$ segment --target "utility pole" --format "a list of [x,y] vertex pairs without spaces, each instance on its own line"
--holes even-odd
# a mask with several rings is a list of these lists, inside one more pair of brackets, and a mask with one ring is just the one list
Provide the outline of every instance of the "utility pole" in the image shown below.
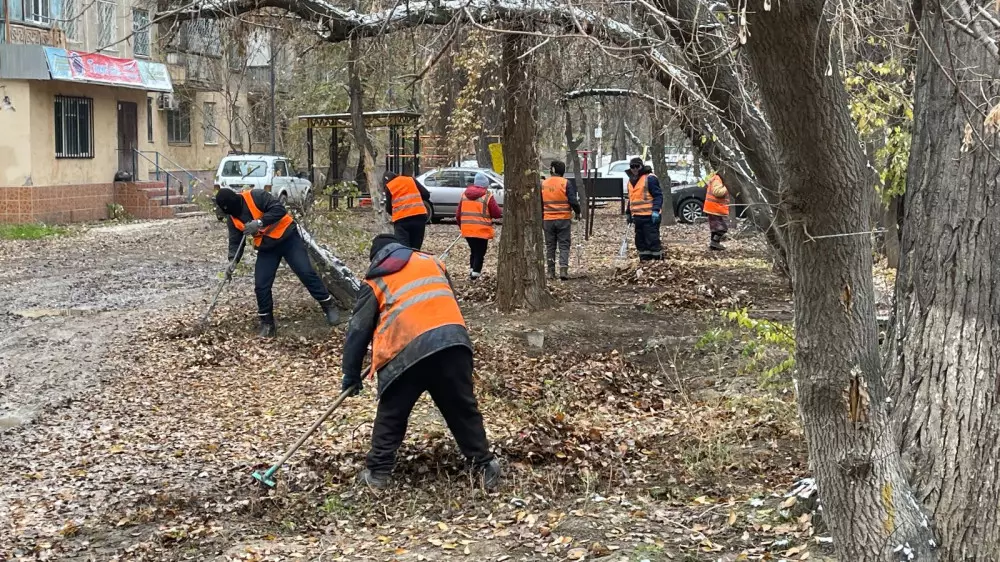
[[269,31],[269,49],[270,53],[269,72],[270,102],[270,153],[276,153],[276,101],[275,97],[276,91],[276,78],[275,65],[277,54],[275,49],[274,30]]

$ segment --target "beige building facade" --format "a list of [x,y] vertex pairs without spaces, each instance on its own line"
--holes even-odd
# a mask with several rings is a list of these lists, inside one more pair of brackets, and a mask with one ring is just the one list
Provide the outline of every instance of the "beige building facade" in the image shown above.
[[[186,205],[197,192],[210,191],[216,167],[225,154],[249,146],[248,59],[245,49],[226,54],[215,22],[186,22],[178,31],[160,30],[151,25],[154,7],[137,0],[0,0],[0,43],[0,223],[63,222],[104,219],[117,206],[128,200],[138,216],[170,216],[172,212],[191,210]],[[171,212],[156,211],[157,206],[173,208]]]

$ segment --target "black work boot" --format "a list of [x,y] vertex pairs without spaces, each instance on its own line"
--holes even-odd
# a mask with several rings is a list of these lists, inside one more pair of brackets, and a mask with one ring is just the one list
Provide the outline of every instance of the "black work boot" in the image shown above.
[[276,326],[273,313],[259,314],[260,322],[260,328],[258,333],[258,337],[263,338],[274,338],[276,335]]
[[479,467],[483,480],[483,485],[487,491],[495,491],[500,485],[502,478],[502,470],[499,461],[495,458],[485,465]]
[[559,276],[560,280],[562,281],[566,281],[569,279],[568,274],[568,267],[560,267]]
[[339,311],[332,296],[330,296],[325,300],[319,302],[327,321],[328,325],[333,326],[339,322]]
[[357,478],[357,482],[367,485],[368,487],[379,491],[384,490],[389,487],[391,480],[389,474],[376,473],[367,468],[358,474]]
[[709,249],[715,251],[722,251],[726,249],[721,243],[720,238],[721,240],[721,235],[713,233],[711,236],[711,241],[709,245]]

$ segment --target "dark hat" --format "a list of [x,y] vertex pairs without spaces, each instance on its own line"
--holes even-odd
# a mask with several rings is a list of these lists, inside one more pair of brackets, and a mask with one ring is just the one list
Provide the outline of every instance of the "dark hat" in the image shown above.
[[630,168],[637,166],[641,168],[646,163],[641,159],[643,158],[635,157],[630,160]]
[[550,168],[553,174],[560,176],[564,175],[566,171],[566,164],[559,160],[555,160],[550,163]]
[[219,190],[215,197],[216,203],[221,210],[227,214],[232,215],[238,215],[242,209],[242,197],[231,188],[225,187]]
[[396,243],[400,243],[394,234],[383,233],[374,237],[370,250],[369,259],[373,260],[378,253],[389,244]]

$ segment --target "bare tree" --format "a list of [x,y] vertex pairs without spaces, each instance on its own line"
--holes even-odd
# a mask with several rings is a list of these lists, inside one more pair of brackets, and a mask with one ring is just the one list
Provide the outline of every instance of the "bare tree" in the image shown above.
[[350,109],[355,144],[359,150],[359,165],[363,167],[376,218],[376,225],[381,232],[391,232],[390,219],[385,210],[385,200],[383,196],[382,183],[376,175],[374,159],[374,150],[368,137],[363,116],[363,88],[358,67],[360,63],[360,39],[351,39],[350,44],[350,56],[348,62]]

